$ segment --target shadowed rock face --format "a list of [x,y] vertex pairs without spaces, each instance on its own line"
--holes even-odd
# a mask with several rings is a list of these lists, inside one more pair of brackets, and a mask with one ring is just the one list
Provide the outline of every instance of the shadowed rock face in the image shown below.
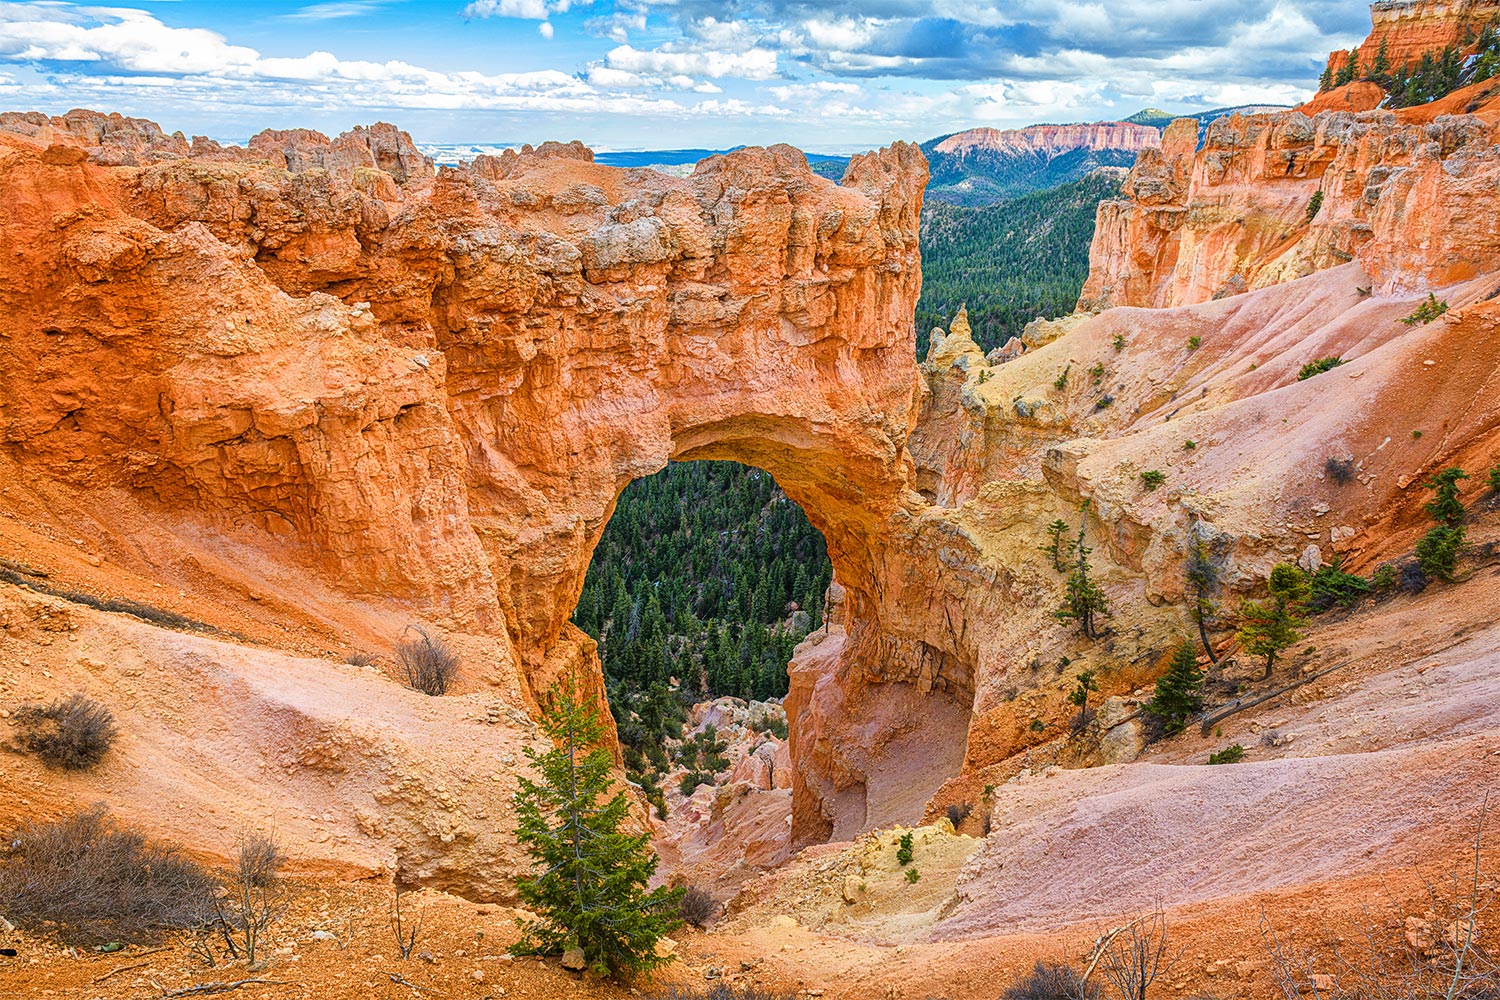
[[0,291],[0,439],[28,471],[88,488],[123,486],[149,507],[256,539],[270,556],[310,565],[338,588],[405,602],[452,628],[496,637],[495,677],[520,674],[534,699],[575,667],[596,690],[600,680],[593,642],[569,623],[592,550],[623,486],[674,459],[729,458],[767,469],[824,533],[852,622],[850,652],[880,663],[897,651],[880,633],[880,587],[892,521],[921,499],[908,492],[906,444],[918,397],[911,314],[921,285],[916,232],[927,167],[915,146],[901,144],[854,159],[841,186],[812,175],[801,153],[784,145],[707,159],[686,179],[599,166],[581,144],[551,144],[436,172],[403,132],[382,124],[331,139],[308,130],[261,133],[243,150],[163,134],[150,122],[77,111],[61,118],[12,114],[0,119],[0,169],[7,194],[0,246],[12,266]]

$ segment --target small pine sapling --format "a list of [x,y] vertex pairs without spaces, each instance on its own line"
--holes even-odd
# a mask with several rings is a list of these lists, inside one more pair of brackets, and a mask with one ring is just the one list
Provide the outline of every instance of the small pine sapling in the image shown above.
[[1175,735],[1185,729],[1192,718],[1202,710],[1202,674],[1198,667],[1192,644],[1185,638],[1178,646],[1168,670],[1156,683],[1154,694],[1144,707],[1147,712],[1163,721],[1167,735]]
[[1082,524],[1073,548],[1075,563],[1067,578],[1064,604],[1053,614],[1061,621],[1077,621],[1082,634],[1088,639],[1098,639],[1103,634],[1098,625],[1099,618],[1109,616],[1110,612],[1108,600],[1102,589],[1090,577],[1091,567],[1088,557],[1092,549],[1084,544],[1085,533]]
[[911,832],[905,832],[898,839],[898,847],[896,856],[899,864],[904,867],[910,864],[913,858],[913,836]]
[[1075,687],[1068,697],[1068,702],[1078,708],[1079,712],[1075,722],[1075,728],[1081,730],[1088,720],[1088,699],[1090,694],[1098,690],[1098,686],[1095,671],[1090,668],[1079,673]]
[[523,751],[540,781],[521,776],[515,798],[518,841],[528,850],[538,873],[517,883],[517,894],[538,918],[522,922],[523,940],[517,947],[534,954],[554,954],[579,947],[588,966],[596,972],[624,978],[653,968],[670,959],[657,951],[658,940],[682,924],[677,912],[685,889],[647,888],[660,860],[650,849],[650,833],[632,834],[619,829],[628,816],[629,800],[623,788],[610,795],[614,762],[597,709],[581,700],[571,679],[553,688],[550,708],[543,714],[542,729],[555,746],[544,753],[527,746]]
[[1049,540],[1047,544],[1039,547],[1040,551],[1049,554],[1055,569],[1059,572],[1066,571],[1066,566],[1064,560],[1071,557],[1072,541],[1063,541],[1069,530],[1068,523],[1060,518],[1050,523],[1047,527]]
[[1280,563],[1273,568],[1268,581],[1270,600],[1266,602],[1243,600],[1238,610],[1242,621],[1237,637],[1248,654],[1266,657],[1265,678],[1272,676],[1276,656],[1302,638],[1300,631],[1308,622],[1300,613],[1309,594],[1309,586],[1303,571],[1294,564]]

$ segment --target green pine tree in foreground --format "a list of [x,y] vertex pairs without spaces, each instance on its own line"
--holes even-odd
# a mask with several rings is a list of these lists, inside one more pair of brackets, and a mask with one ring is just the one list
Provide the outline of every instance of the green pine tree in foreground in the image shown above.
[[677,913],[683,889],[646,889],[659,860],[649,847],[649,834],[632,835],[619,830],[629,808],[623,788],[606,800],[612,781],[613,757],[604,747],[605,729],[594,706],[580,702],[572,680],[553,688],[551,709],[543,716],[542,728],[555,747],[543,754],[527,746],[524,752],[541,779],[540,783],[521,776],[515,799],[518,820],[517,837],[531,855],[540,873],[517,883],[520,900],[540,914],[540,919],[522,922],[522,953],[555,954],[578,947],[591,971],[624,979],[668,961],[655,951],[659,939],[682,924]]

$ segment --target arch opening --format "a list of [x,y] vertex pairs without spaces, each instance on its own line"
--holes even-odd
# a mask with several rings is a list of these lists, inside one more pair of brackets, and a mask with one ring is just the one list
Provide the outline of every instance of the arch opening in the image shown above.
[[[880,627],[887,580],[902,576],[901,553],[887,550],[888,516],[858,485],[858,472],[846,473],[851,456],[831,457],[816,439],[806,442],[753,420],[678,432],[671,461],[656,473],[626,478],[600,524],[569,622],[594,640],[627,772],[661,815],[688,805],[702,761],[681,739],[702,733],[705,720],[736,728],[740,741],[719,769],[719,785],[749,782],[766,797],[731,796],[742,816],[684,836],[675,816],[670,826],[683,855],[712,856],[719,838],[745,838],[718,851],[721,864],[734,849],[768,867],[803,843],[850,838],[872,827],[921,820],[931,798],[962,768],[974,698],[972,670],[938,643],[897,639]],[[742,716],[703,703],[725,696],[757,701],[779,700],[783,712],[747,704]],[[858,720],[857,740],[850,740],[849,720]]]
[[596,642],[627,773],[665,818],[668,778],[682,770],[678,796],[690,794],[693,781],[709,763],[677,741],[701,719],[688,719],[692,706],[731,697],[746,702],[745,720],[762,739],[756,751],[765,763],[755,774],[771,788],[789,786],[787,753],[777,753],[789,736],[781,705],[788,692],[788,665],[798,644],[824,623],[825,597],[834,575],[823,536],[765,470],[728,460],[674,461],[655,474],[632,481],[621,491],[592,555],[571,621]]

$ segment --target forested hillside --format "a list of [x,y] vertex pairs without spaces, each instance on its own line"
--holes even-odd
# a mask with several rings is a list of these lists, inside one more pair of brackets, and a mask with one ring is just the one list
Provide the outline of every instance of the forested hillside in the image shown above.
[[599,642],[612,711],[618,723],[627,772],[664,817],[667,803],[658,781],[670,768],[665,740],[680,737],[687,705],[721,695],[760,699],[786,695],[788,662],[795,645],[822,622],[822,599],[832,577],[823,537],[764,471],[729,462],[670,463],[662,472],[626,486],[593,556],[573,621]]
[[797,505],[786,498],[768,473],[729,462],[677,463],[626,488],[594,554],[573,620],[599,642],[607,677],[635,691],[674,678],[698,697],[728,695],[762,699],[786,693],[786,663],[795,644],[821,622],[822,596],[832,575],[823,540]]
[[931,172],[925,205],[936,207],[943,204],[962,206],[991,206],[1035,192],[1073,183],[1105,167],[1129,168],[1136,159],[1135,151],[1082,148],[1055,154],[977,149],[958,154],[946,154],[935,150],[940,138],[921,144]]
[[930,201],[924,204],[921,226],[923,289],[916,311],[918,357],[925,356],[929,333],[934,326],[944,326],[961,304],[966,303],[976,342],[988,350],[1019,334],[1029,320],[1071,312],[1088,273],[1088,249],[1092,239],[1098,201],[1118,196],[1122,171],[1099,171],[1075,182],[991,206],[966,208]]

